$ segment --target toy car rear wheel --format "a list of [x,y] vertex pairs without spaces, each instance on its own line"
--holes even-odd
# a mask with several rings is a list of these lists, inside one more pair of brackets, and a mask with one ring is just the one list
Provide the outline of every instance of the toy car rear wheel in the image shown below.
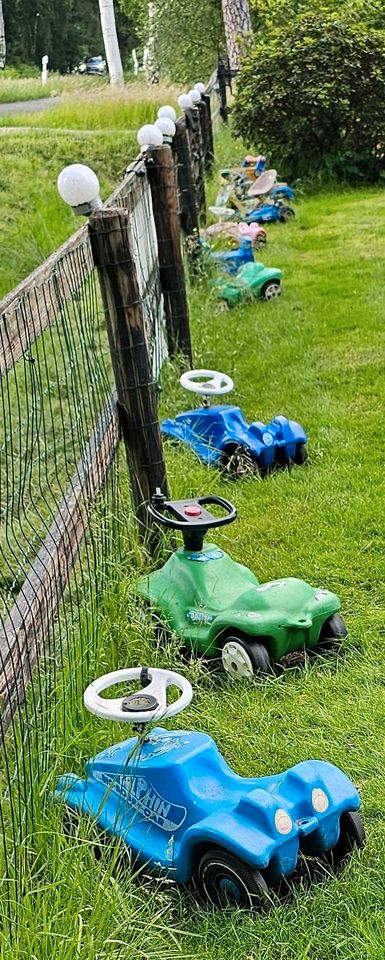
[[267,281],[261,289],[261,298],[267,300],[275,299],[281,295],[281,285],[279,280],[275,280],[273,281]]
[[247,864],[242,860],[224,849],[214,847],[206,852],[202,857],[199,863],[197,875],[199,887],[203,890],[205,896],[214,906],[222,908],[229,906],[237,906],[249,909],[269,909],[273,904],[268,887],[261,873]]
[[255,676],[271,676],[275,674],[275,667],[266,647],[261,641],[248,641],[241,637],[235,634],[226,637],[222,644],[222,665],[225,672],[232,677],[239,680],[251,679]]
[[316,648],[316,652],[326,652],[340,646],[342,642],[347,635],[347,630],[343,619],[337,612],[327,619],[322,626]]

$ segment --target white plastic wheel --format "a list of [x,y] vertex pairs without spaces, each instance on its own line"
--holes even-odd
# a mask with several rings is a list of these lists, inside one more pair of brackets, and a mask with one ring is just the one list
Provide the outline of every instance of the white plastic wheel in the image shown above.
[[222,664],[225,672],[234,678],[239,680],[252,679],[254,675],[254,671],[252,661],[245,648],[238,642],[232,639],[224,644],[222,650]]
[[263,293],[263,299],[268,300],[273,299],[279,297],[281,294],[281,286],[279,282],[272,282],[267,284],[265,289]]

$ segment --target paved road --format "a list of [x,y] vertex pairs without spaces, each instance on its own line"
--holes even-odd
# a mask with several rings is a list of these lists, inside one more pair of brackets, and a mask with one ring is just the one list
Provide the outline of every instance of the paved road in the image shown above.
[[0,116],[21,113],[29,113],[41,111],[51,107],[57,106],[60,101],[60,97],[51,97],[47,98],[25,101],[16,101],[12,103],[0,103]]

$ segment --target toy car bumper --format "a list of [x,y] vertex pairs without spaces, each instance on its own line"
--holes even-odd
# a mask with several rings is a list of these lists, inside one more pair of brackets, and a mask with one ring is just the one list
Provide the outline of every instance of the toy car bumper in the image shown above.
[[184,882],[190,871],[195,846],[203,843],[216,844],[229,850],[237,856],[261,870],[268,872],[269,882],[273,883],[295,871],[301,847],[305,843],[307,854],[316,856],[334,847],[339,837],[341,815],[348,810],[357,810],[360,805],[359,795],[353,784],[343,772],[333,765],[323,761],[304,761],[278,776],[261,778],[255,788],[244,794],[234,807],[211,815],[187,830],[182,841],[177,860],[178,878]]

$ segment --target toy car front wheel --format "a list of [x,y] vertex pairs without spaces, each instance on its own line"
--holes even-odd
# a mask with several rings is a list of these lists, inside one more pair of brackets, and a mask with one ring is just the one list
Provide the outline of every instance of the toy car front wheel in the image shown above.
[[308,457],[308,453],[307,448],[305,443],[298,443],[296,449],[295,454],[293,459],[293,463],[297,465],[303,465],[307,461]]
[[198,868],[198,883],[208,900],[215,906],[223,908],[232,905],[250,909],[254,908],[267,909],[273,905],[266,882],[260,872],[256,869],[251,867],[239,858],[223,849],[214,847],[206,852],[201,858]]
[[261,298],[266,300],[270,300],[279,297],[281,294],[281,285],[279,280],[272,281],[268,281],[261,289]]
[[360,814],[355,811],[346,811],[341,815],[340,822],[340,833],[339,838],[335,846],[323,854],[320,862],[326,869],[335,872],[344,865],[353,852],[355,848],[362,849],[365,844],[365,829]]
[[241,637],[234,635],[226,637],[222,645],[222,666],[226,673],[236,679],[242,680],[247,679],[252,679],[255,675],[260,676],[270,676],[275,674],[274,664],[265,645],[260,642],[247,641]]
[[287,222],[290,220],[295,218],[295,211],[291,208],[287,206],[283,206],[280,210],[279,215],[279,219],[283,222]]
[[347,630],[343,619],[340,615],[336,613],[326,620],[322,626],[316,648],[317,651],[327,651],[340,646],[343,640],[347,635]]

